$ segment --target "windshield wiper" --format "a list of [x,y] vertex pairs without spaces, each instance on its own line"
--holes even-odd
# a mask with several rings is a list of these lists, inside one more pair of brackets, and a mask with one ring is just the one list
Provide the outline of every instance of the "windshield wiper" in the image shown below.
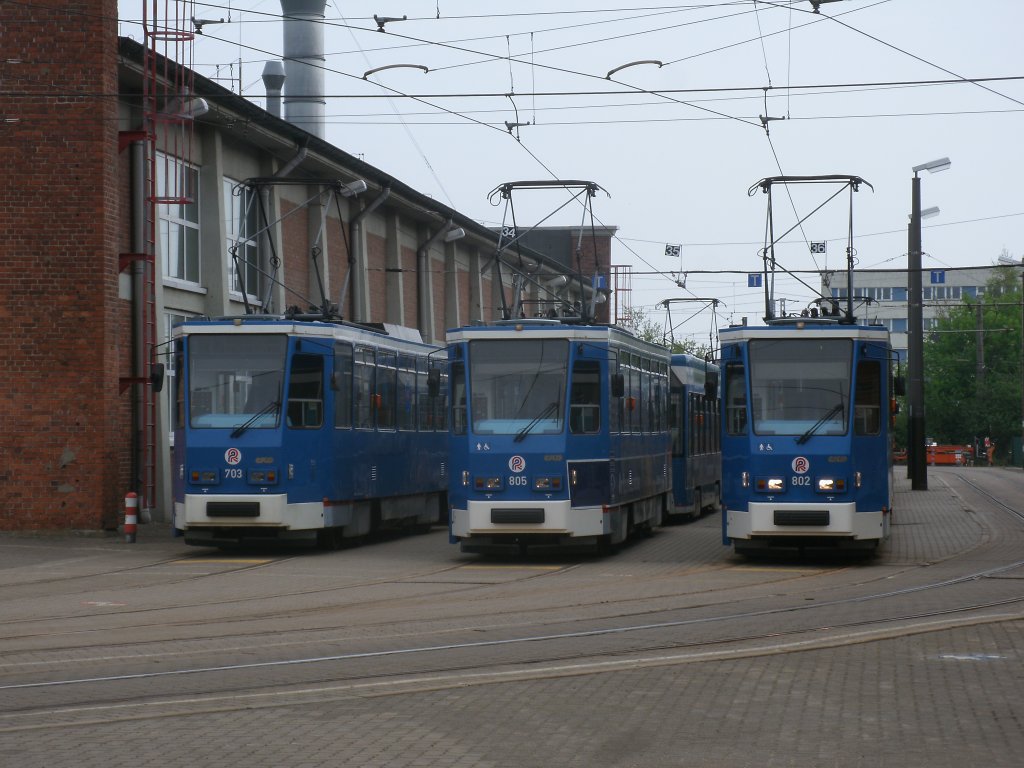
[[560,404],[557,400],[550,403],[516,434],[513,442],[521,442],[541,420],[557,412]]
[[841,402],[834,406],[802,435],[796,441],[797,444],[803,444],[808,441],[813,434],[826,422],[834,416],[841,414],[844,409],[844,404]]
[[246,431],[260,418],[265,415],[272,413],[276,413],[281,404],[279,400],[272,400],[255,413],[242,424],[232,431],[230,437],[235,438],[240,436]]

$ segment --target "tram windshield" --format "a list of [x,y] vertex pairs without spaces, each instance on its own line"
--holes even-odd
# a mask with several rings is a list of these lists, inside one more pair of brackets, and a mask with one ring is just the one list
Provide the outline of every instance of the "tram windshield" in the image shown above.
[[470,415],[473,432],[477,434],[515,434],[520,441],[531,434],[555,434],[563,431],[569,345],[565,339],[525,339],[521,340],[475,340],[470,343],[470,380],[471,402]]
[[757,339],[749,344],[753,428],[757,435],[799,435],[804,443],[815,435],[841,435],[847,432],[850,394],[852,343],[849,339]]
[[195,334],[189,337],[188,345],[189,423],[192,428],[234,428],[257,429],[277,428],[280,418],[283,374],[287,348],[287,337],[283,335],[217,335]]

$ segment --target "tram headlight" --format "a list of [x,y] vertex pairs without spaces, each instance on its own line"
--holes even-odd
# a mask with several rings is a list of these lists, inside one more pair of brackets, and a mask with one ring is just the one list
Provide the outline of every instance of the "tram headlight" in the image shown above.
[[562,480],[561,476],[540,476],[533,479],[533,489],[536,491],[557,491],[561,490],[562,484]]
[[784,478],[778,477],[762,477],[755,480],[755,488],[758,492],[769,493],[782,493],[785,489],[785,483]]
[[468,487],[470,484],[470,472],[467,470],[463,470],[461,474],[461,479],[463,487]]
[[846,482],[845,478],[835,478],[819,477],[816,482],[817,491],[821,493],[841,493],[846,491]]
[[248,475],[248,482],[251,484],[261,485],[276,484],[278,480],[278,473],[276,469],[272,468],[267,468],[263,469],[257,469],[249,470]]
[[474,486],[477,491],[487,491],[502,490],[502,478],[499,476],[493,476],[483,477],[479,476],[474,479]]
[[219,473],[215,470],[193,469],[189,472],[190,482],[194,485],[213,485],[218,483],[219,479]]

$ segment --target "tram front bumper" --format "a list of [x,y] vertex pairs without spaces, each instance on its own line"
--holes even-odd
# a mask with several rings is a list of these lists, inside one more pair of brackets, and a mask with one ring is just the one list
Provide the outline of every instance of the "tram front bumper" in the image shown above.
[[568,500],[557,500],[507,502],[487,500],[483,501],[469,500],[466,509],[451,509],[451,532],[453,537],[463,539],[486,536],[490,537],[538,535],[545,536],[558,535],[576,538],[601,536],[611,532],[611,522],[601,507],[572,507]]
[[284,494],[265,495],[231,494],[215,495],[185,494],[184,503],[175,505],[175,526],[181,530],[200,528],[281,528],[293,530],[304,530],[322,528],[324,524],[324,503],[288,503],[288,497]]
[[746,511],[728,510],[728,536],[733,539],[750,539],[758,537],[804,537],[849,538],[856,540],[882,539],[884,532],[884,513],[880,511],[857,512],[855,503],[793,504],[761,503],[750,503]]

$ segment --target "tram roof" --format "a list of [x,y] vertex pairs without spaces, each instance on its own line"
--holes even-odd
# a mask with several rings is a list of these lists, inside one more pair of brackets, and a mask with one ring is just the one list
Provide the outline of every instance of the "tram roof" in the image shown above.
[[561,322],[557,320],[524,319],[517,321],[499,321],[492,324],[476,326],[468,326],[447,330],[447,339],[449,343],[466,341],[476,339],[520,339],[527,335],[531,338],[562,339],[573,341],[609,342],[613,341],[628,347],[668,357],[670,351],[662,346],[640,339],[627,329],[612,325],[587,325]]
[[752,326],[742,325],[719,329],[719,337],[721,342],[767,338],[842,338],[878,340],[888,341],[890,335],[888,329],[879,325],[855,325],[832,322],[824,322],[801,318],[785,323],[778,322],[765,326]]
[[429,344],[421,340],[418,330],[387,324],[375,327],[343,322],[328,322],[320,320],[305,320],[277,316],[245,315],[247,316],[190,319],[176,325],[172,330],[172,338],[197,334],[229,334],[259,335],[276,334],[362,341],[378,344],[385,342],[387,346],[400,349],[420,348],[439,349],[437,345]]

